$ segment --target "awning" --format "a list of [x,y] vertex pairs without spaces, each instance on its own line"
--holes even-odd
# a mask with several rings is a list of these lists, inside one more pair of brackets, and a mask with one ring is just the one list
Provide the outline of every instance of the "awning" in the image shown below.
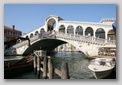
[[112,25],[112,26],[115,31],[117,26],[115,25],[117,25],[115,21]]

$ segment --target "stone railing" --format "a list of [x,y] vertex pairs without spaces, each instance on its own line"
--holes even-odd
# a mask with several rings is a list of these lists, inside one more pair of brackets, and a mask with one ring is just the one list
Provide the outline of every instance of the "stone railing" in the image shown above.
[[[55,39],[56,38],[55,34],[51,34],[51,33],[46,32],[41,34],[36,35],[31,38],[30,39],[30,43],[36,42],[38,39]],[[29,44],[29,40],[26,40],[22,41],[16,44],[15,47],[21,47],[21,46]]]
[[[102,45],[116,45],[116,44],[115,40],[108,40],[100,38],[95,38],[91,36],[85,36],[79,35],[67,34],[59,32],[54,34],[53,34],[49,32],[44,32],[46,33],[43,33],[36,35],[31,38],[30,39],[30,43],[36,42],[38,39],[54,39],[58,38],[56,39],[62,38],[63,39],[72,40],[80,42],[88,43]],[[15,45],[17,47],[21,47],[21,46],[29,44],[29,40],[24,40],[26,41],[23,41]]]
[[82,42],[84,42],[96,44],[107,45],[105,44],[114,45],[116,44],[115,40],[108,40],[100,38],[95,38],[91,36],[87,36],[77,35],[69,34],[61,33],[57,33],[56,36],[58,38],[60,38],[72,40]]
[[23,46],[27,44],[28,44],[28,40],[25,40],[21,42],[16,44],[17,45],[14,45],[15,48]]

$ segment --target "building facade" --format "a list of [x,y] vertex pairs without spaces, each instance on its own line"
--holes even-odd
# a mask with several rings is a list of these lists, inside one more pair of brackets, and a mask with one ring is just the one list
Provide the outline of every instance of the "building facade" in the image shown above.
[[4,49],[8,48],[17,43],[17,38],[21,36],[22,34],[22,32],[18,30],[16,30],[14,24],[13,27],[4,26]]
[[4,26],[4,42],[8,42],[17,38],[21,36],[22,34],[22,32],[18,30],[16,30],[14,24],[13,27]]

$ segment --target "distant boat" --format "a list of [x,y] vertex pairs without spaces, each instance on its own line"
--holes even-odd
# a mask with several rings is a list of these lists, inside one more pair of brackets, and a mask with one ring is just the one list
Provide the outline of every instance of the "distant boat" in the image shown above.
[[95,78],[97,79],[101,79],[106,77],[110,75],[112,71],[115,66],[115,59],[113,58],[97,58],[92,60],[91,59],[90,65],[89,63],[88,67],[93,73]]

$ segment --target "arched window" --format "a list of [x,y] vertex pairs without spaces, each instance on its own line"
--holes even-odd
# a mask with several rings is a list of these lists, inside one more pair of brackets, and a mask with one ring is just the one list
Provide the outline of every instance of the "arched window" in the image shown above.
[[38,35],[39,34],[37,30],[35,33],[35,35]]
[[85,31],[85,35],[88,36],[93,36],[93,32],[94,33],[92,28],[91,27],[87,27]]
[[105,39],[105,32],[103,28],[98,28],[95,33],[95,35],[96,37]]
[[110,29],[107,35],[107,39],[111,40],[115,40],[115,32],[112,28],[111,31]]
[[69,25],[67,28],[67,33],[72,34],[74,34],[74,29],[72,25]]
[[34,37],[33,36],[32,32],[30,35],[30,38]]
[[83,35],[83,28],[80,26],[78,26],[75,31],[76,36],[78,34],[79,35]]
[[64,25],[61,25],[59,28],[59,32],[65,33],[65,29]]

